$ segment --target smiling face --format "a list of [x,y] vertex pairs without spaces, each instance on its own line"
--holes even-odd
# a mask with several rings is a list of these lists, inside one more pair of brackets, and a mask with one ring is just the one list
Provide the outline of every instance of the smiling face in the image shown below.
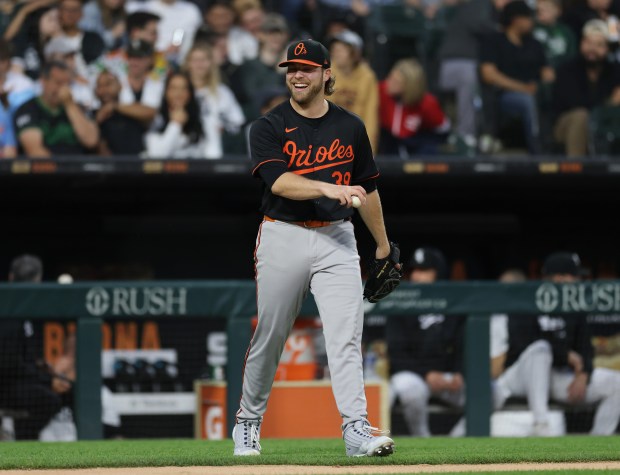
[[316,100],[322,100],[324,97],[324,84],[331,76],[331,70],[304,64],[296,63],[289,63],[287,73],[287,86],[294,101],[301,105],[307,105]]

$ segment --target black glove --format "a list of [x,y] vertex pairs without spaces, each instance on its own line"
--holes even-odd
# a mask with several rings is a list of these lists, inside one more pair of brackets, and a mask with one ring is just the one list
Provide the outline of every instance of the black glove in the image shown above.
[[387,257],[380,259],[373,259],[370,265],[368,273],[368,278],[365,285],[363,295],[369,302],[374,303],[382,299],[392,292],[399,284],[402,276],[402,265],[399,261],[400,257],[400,250],[397,243],[390,242],[390,252]]

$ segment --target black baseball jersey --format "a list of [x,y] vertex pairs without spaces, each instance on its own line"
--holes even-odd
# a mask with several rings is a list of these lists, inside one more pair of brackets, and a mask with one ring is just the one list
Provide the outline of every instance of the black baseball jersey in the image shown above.
[[506,364],[507,367],[513,364],[524,350],[532,343],[538,340],[546,340],[551,344],[553,355],[553,368],[564,368],[568,366],[568,353],[572,350],[581,355],[586,373],[591,374],[593,367],[593,350],[590,333],[585,315],[571,315],[567,316],[551,315],[510,315],[508,320],[509,346]]
[[355,210],[341,205],[338,201],[324,197],[312,200],[291,200],[271,193],[272,184],[285,172],[291,172],[310,179],[341,185],[361,185],[369,192],[376,189],[375,180],[378,174],[365,126],[359,117],[330,102],[328,112],[320,118],[306,118],[295,111],[289,101],[285,101],[252,125],[250,132],[250,154],[254,165],[253,175],[260,176],[264,184],[261,211],[271,218],[286,221],[317,220],[336,220],[350,217]]
[[424,377],[431,371],[463,373],[464,328],[466,320],[466,316],[447,316],[440,314],[426,314],[415,316],[403,316],[397,315],[388,317],[386,325],[386,338],[390,363],[390,373],[394,374],[403,371],[412,371]]

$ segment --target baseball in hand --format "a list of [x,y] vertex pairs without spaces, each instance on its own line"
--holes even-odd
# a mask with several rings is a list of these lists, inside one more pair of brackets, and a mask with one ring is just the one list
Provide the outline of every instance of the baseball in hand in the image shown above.
[[352,198],[352,205],[354,208],[358,208],[361,207],[362,204],[360,199],[355,195],[353,195]]

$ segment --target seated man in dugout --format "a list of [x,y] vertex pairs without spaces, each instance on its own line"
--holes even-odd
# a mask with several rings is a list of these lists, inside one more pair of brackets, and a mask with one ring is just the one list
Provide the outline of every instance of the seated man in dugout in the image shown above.
[[[390,367],[390,402],[392,407],[398,398],[402,407],[403,415],[410,434],[416,436],[427,437],[431,435],[429,424],[429,402],[432,396],[454,407],[463,408],[465,401],[465,381],[463,375],[463,347],[465,316],[449,316],[434,313],[418,315],[395,315],[388,317],[386,325],[386,337]],[[446,261],[442,253],[434,248],[424,247],[415,250],[408,267],[412,269],[409,278],[410,283],[427,284],[448,278]]]
[[591,111],[596,107],[606,105],[620,106],[620,65],[609,60],[609,33],[607,23],[601,20],[590,20],[584,25],[580,47],[580,55],[560,65],[557,69],[553,98],[553,106],[556,117],[554,129],[554,139],[564,145],[566,156],[571,157],[579,157],[587,155],[588,145],[588,125]]
[[[43,370],[36,357],[35,346],[37,338],[36,327],[30,320],[10,319],[0,319],[0,408],[23,412],[25,416],[14,419],[14,434],[16,440],[38,440],[40,432],[61,408],[61,394],[70,388],[62,381]],[[13,260],[10,267],[8,279],[10,283],[36,283],[41,282],[43,271],[42,261],[37,257],[32,255],[22,255]]]

